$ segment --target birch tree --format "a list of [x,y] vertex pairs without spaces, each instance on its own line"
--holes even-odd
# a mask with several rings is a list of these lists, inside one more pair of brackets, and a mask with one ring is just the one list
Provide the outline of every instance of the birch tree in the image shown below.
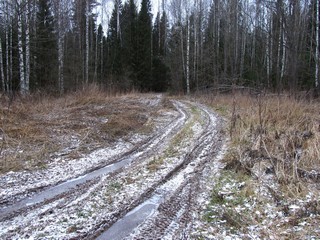
[[[0,77],[2,89],[2,91],[8,91],[9,71],[8,62],[9,64],[9,58],[8,60],[9,52],[9,48],[8,44],[9,40],[8,38],[9,36],[8,32],[10,27],[9,26],[9,18],[8,5],[9,5],[8,1],[1,1],[0,4],[0,8],[1,10],[2,8],[2,14],[0,10],[0,20],[4,19],[4,23],[5,41],[5,55],[2,47],[3,43],[3,39],[0,32]],[[6,60],[6,69],[5,71],[4,62],[4,57]]]
[[64,1],[60,1],[62,2],[59,2],[58,17],[58,61],[59,67],[58,71],[58,75],[59,91],[61,95],[64,91],[64,73],[63,75],[64,67],[64,32],[63,25]]
[[12,23],[11,18],[9,14],[9,5],[7,1],[5,1],[5,5],[3,9],[6,9],[5,20],[6,18],[5,25],[6,23],[5,30],[5,35],[6,53],[6,78],[5,91],[9,92],[10,90],[12,76],[13,75],[9,73],[12,73],[12,64],[9,65],[9,59],[12,59],[12,56],[10,56],[9,51],[12,52],[12,46],[13,45],[9,46],[9,42],[13,42],[9,40],[9,36],[10,36],[12,40],[12,36],[13,35],[8,33],[10,32],[12,33]]
[[66,0],[56,0],[54,4],[55,15],[57,20],[57,29],[58,49],[58,86],[60,94],[63,94],[64,90],[64,53],[65,37],[66,27],[67,9],[67,5],[65,1]]
[[316,0],[316,27],[316,38],[315,55],[315,88],[319,90],[319,43],[319,23],[319,2],[320,1]]
[[5,82],[6,82],[5,77],[4,71],[3,60],[2,43],[1,34],[0,37],[0,73],[2,84],[2,89],[4,92],[6,88],[5,85],[6,85]]
[[185,66],[186,72],[186,78],[187,94],[190,94],[190,30],[189,7],[186,3],[186,13],[185,11],[186,16],[185,17],[187,22],[186,23],[187,27],[186,36],[187,34],[186,47],[186,68]]
[[25,64],[26,68],[25,77],[25,85],[26,91],[28,94],[30,87],[30,5],[29,1],[26,2],[25,11],[25,22],[26,28],[25,35],[26,33],[25,48]]
[[86,8],[85,12],[86,22],[85,35],[86,33],[85,46],[86,53],[85,60],[85,83],[88,84],[89,82],[89,11],[90,13],[89,6],[89,0],[86,0]]
[[28,93],[28,91],[25,78],[25,64],[24,59],[23,40],[23,33],[22,35],[23,29],[22,30],[23,24],[23,22],[22,24],[23,18],[23,4],[22,0],[17,0],[17,15],[18,35],[18,45],[19,61],[19,65],[20,85],[20,91],[22,95],[24,95]]

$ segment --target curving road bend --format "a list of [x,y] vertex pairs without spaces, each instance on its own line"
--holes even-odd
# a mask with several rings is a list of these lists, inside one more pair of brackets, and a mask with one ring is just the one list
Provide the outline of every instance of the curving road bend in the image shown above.
[[[105,156],[105,163],[72,178],[43,187],[37,191],[28,188],[24,189],[26,198],[12,196],[9,201],[0,203],[0,239],[144,239],[186,239],[196,230],[194,224],[200,218],[197,214],[199,205],[208,190],[206,185],[210,177],[218,173],[221,166],[219,161],[225,150],[225,139],[223,133],[223,121],[207,107],[192,101],[178,100],[171,100],[175,109],[169,114],[163,114],[165,119],[151,135],[133,147],[115,155]],[[152,119],[156,124],[160,119]]]

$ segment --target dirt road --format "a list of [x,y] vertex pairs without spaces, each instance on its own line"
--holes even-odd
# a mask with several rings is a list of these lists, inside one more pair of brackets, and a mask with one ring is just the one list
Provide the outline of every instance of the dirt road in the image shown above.
[[[120,140],[110,147],[96,149],[84,157],[67,162],[61,161],[63,154],[57,154],[60,159],[59,163],[49,165],[46,169],[29,172],[10,172],[0,177],[1,186],[0,203],[0,239],[146,239],[188,239],[196,230],[196,222],[200,221],[199,208],[206,200],[210,193],[209,188],[212,177],[218,173],[221,166],[219,161],[225,152],[225,142],[223,134],[222,120],[208,108],[193,101],[171,99],[172,109],[159,109],[157,116],[149,116],[147,123],[154,129],[147,136],[133,135],[125,141]],[[156,107],[160,104],[162,96],[158,95],[148,99],[142,99],[152,107]]]

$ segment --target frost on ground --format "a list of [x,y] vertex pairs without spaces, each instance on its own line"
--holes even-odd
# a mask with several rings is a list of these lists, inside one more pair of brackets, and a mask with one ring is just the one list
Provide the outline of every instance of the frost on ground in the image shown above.
[[[148,134],[141,132],[131,133],[113,141],[106,139],[104,142],[100,139],[91,139],[90,143],[84,141],[70,129],[69,131],[64,130],[64,134],[59,140],[61,145],[66,147],[50,155],[48,159],[43,159],[45,166],[39,169],[19,171],[11,171],[0,175],[0,203],[4,203],[23,198],[43,188],[83,175],[87,172],[95,168],[106,165],[111,162],[114,158],[127,151],[128,151],[148,137]],[[175,113],[162,117],[163,114],[156,111],[160,109],[161,101],[161,95],[142,98],[134,98],[136,97],[126,98],[122,97],[122,109],[133,107],[137,110],[136,115],[143,113],[147,118],[152,119],[152,114],[156,114],[158,120],[157,125],[160,128],[167,124],[171,119],[175,117]],[[80,116],[85,128],[89,126],[93,129],[88,129],[88,132],[93,131],[97,131],[92,128],[98,129],[106,123],[106,119],[111,118],[113,113],[104,109],[103,113],[106,114],[101,121],[102,116],[84,118]],[[100,106],[91,106],[90,112],[93,108],[99,112],[107,106],[102,105]],[[85,148],[93,145],[101,146],[88,153]],[[49,113],[46,118],[44,117],[43,121],[49,121],[53,113]],[[61,126],[56,126],[55,130],[51,127],[50,131],[60,131]],[[24,164],[28,164],[27,159]],[[147,128],[147,122],[144,126]],[[110,102],[105,103],[111,105]],[[152,106],[151,110],[148,106]],[[101,125],[96,123],[101,122]],[[7,151],[11,150],[8,147]]]
[[[186,181],[186,177],[194,172],[198,163],[190,157],[190,150],[198,148],[201,139],[214,144],[213,138],[207,139],[205,134],[215,135],[214,126],[210,126],[210,133],[206,132],[210,124],[207,110],[197,109],[198,106],[192,103],[176,101],[171,101],[171,107],[166,106],[156,109],[159,104],[169,105],[158,96],[148,102],[145,98],[140,102],[158,110],[156,113],[150,113],[145,124],[150,126],[153,130],[148,130],[147,134],[135,133],[106,147],[97,149],[76,159],[69,159],[67,155],[56,153],[54,159],[48,163],[45,169],[31,171],[9,172],[0,176],[3,183],[2,199],[4,210],[7,202],[14,202],[23,197],[22,192],[31,195],[38,195],[32,190],[45,186],[53,185],[66,180],[74,181],[77,177],[84,174],[92,169],[112,163],[114,159],[123,159],[118,157],[124,154],[133,162],[116,171],[106,175],[101,175],[64,193],[34,205],[26,206],[26,210],[22,209],[1,219],[0,236],[4,238],[32,238],[39,239],[44,237],[48,239],[65,238],[87,238],[95,234],[99,228],[103,229],[115,222],[118,218],[141,202],[155,190],[164,193],[173,194],[179,186]],[[198,161],[201,162],[210,149],[206,146],[199,148],[198,152],[202,151]],[[179,172],[177,176],[170,180],[172,175]],[[128,101],[137,102],[140,98]]]
[[309,189],[304,189],[305,192],[288,198],[281,192],[281,187],[277,182],[273,173],[263,173],[257,178],[253,178],[245,173],[236,173],[230,170],[223,170],[219,176],[214,178],[210,198],[205,203],[200,211],[203,219],[196,224],[192,238],[199,239],[319,239],[320,235],[319,220],[320,222],[320,201],[319,188],[313,183],[308,184]]
[[[257,168],[252,170],[254,177],[245,172],[236,172],[232,169],[224,169],[223,159],[229,150],[223,128],[223,120],[207,107],[195,102],[184,100],[170,99],[160,95],[135,95],[128,97],[120,97],[116,99],[118,108],[106,115],[97,114],[98,121],[92,114],[84,124],[92,133],[95,128],[104,129],[108,123],[111,137],[106,134],[101,138],[88,134],[90,140],[99,139],[98,143],[89,141],[78,132],[71,131],[65,136],[59,135],[59,139],[70,139],[66,147],[51,154],[44,167],[3,173],[0,177],[0,239],[94,239],[106,233],[111,236],[117,232],[111,227],[125,218],[130,222],[130,217],[140,211],[145,217],[141,222],[131,219],[133,224],[126,226],[126,233],[120,239],[311,239],[319,239],[319,217],[320,209],[319,196],[316,184],[310,184],[310,189],[304,189],[306,193],[290,198],[282,196],[281,187],[275,180],[274,174]],[[5,211],[27,196],[31,199],[63,182],[69,182],[73,187],[38,202],[14,209],[9,213]],[[76,181],[106,167],[111,168],[117,165],[121,166],[105,173],[99,173],[78,185]],[[107,113],[101,104],[92,108]],[[137,129],[128,123],[131,119],[134,123]],[[126,118],[121,118],[123,113],[128,114]],[[115,121],[114,114],[119,122]]]

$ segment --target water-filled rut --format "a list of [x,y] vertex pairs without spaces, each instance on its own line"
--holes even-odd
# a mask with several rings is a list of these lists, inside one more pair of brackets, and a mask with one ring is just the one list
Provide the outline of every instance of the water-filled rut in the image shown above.
[[188,234],[192,220],[192,210],[196,204],[195,197],[200,189],[203,178],[207,177],[204,173],[206,168],[210,166],[217,166],[213,172],[218,170],[219,162],[214,160],[222,151],[224,144],[221,119],[207,107],[191,101],[171,100],[176,113],[168,123],[153,133],[148,139],[131,149],[127,150],[104,165],[53,186],[48,186],[24,199],[18,201],[0,205],[0,238],[71,239],[121,239],[161,238],[165,236],[176,239]]

